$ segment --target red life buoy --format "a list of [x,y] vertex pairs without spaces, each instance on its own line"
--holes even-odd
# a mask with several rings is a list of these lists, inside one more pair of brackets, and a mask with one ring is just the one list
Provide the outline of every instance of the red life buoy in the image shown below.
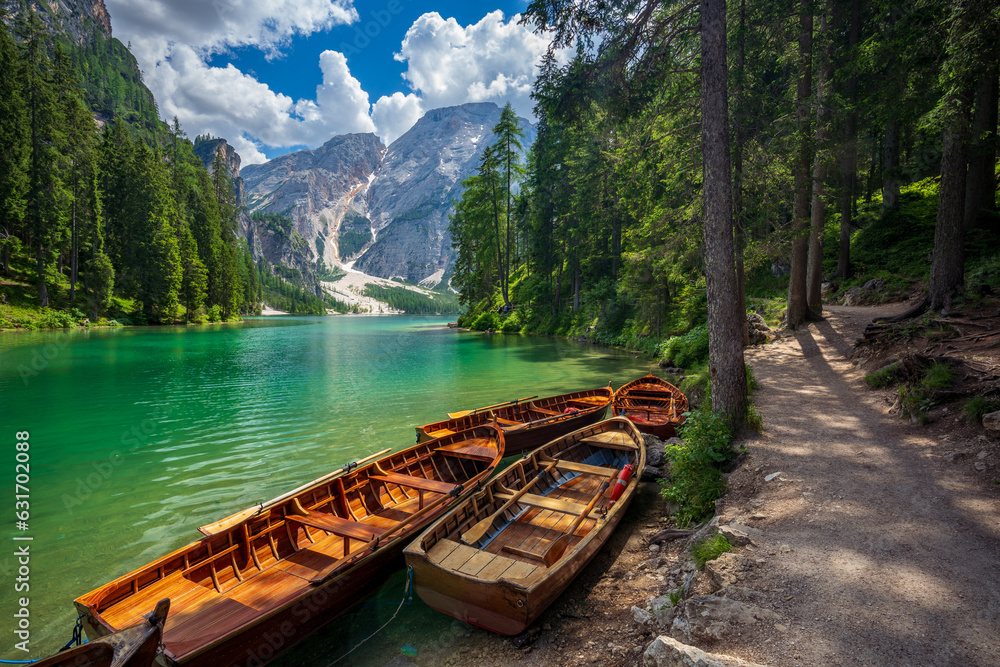
[[581,411],[577,408],[573,407],[568,407],[564,409],[564,414],[575,414],[580,412]]
[[613,506],[615,503],[621,496],[627,486],[630,479],[634,471],[634,468],[632,464],[626,464],[620,473],[613,487],[609,504],[609,507]]

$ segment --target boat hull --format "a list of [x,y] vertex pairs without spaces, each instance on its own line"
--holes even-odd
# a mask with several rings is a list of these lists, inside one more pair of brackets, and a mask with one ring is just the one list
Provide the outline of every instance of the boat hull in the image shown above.
[[[404,550],[407,563],[413,570],[415,590],[428,606],[463,621],[503,635],[516,635],[529,628],[565,590],[600,550],[620,523],[634,495],[646,457],[641,436],[631,423],[623,419],[614,419],[579,430],[537,450],[496,477],[483,491],[468,499],[449,516],[436,522]],[[508,500],[513,510],[497,503],[516,489],[514,484],[521,479],[521,500],[529,507],[571,505],[551,492],[555,489],[566,489],[576,478],[566,478],[547,495],[539,497],[528,494],[528,480],[544,478],[552,461],[584,439],[602,431],[609,424],[628,437],[631,450],[626,459],[636,468],[619,501],[600,514],[589,505],[578,515],[591,517],[595,522],[588,530],[585,523],[575,529],[556,518],[547,537],[515,525],[522,517],[530,523],[542,518],[540,513],[529,519],[530,509],[522,510],[515,495]],[[536,552],[558,541],[555,536],[560,530],[577,542],[551,563],[519,548],[497,547],[508,529],[525,537],[522,546],[532,542]],[[470,538],[485,517],[492,523],[489,532]],[[495,532],[494,509],[507,523]],[[596,473],[600,467],[583,464],[577,468],[591,468]],[[505,552],[529,558],[506,558]],[[597,492],[603,495],[606,484]]]
[[551,574],[542,585],[526,587],[509,584],[498,586],[493,583],[470,581],[466,578],[442,572],[422,559],[407,557],[407,564],[413,568],[414,588],[423,601],[431,608],[465,622],[501,635],[517,635],[529,628],[568,587],[597,554],[617,527],[628,507],[634,494],[630,494],[620,505],[619,511],[579,553]]
[[401,549],[428,524],[444,515],[488,478],[503,455],[503,435],[493,427],[484,426],[411,447],[359,467],[345,466],[343,476],[327,475],[261,506],[258,512],[241,519],[245,511],[202,528],[206,536],[75,600],[88,636],[96,640],[131,622],[144,600],[163,591],[169,592],[174,603],[163,629],[164,650],[157,660],[167,666],[262,665],[367,598],[402,565]]
[[678,388],[656,376],[650,374],[628,383],[617,390],[614,394],[612,409],[614,415],[623,416],[631,420],[640,431],[664,440],[676,436],[678,427],[684,422],[684,415],[689,409],[688,399]]

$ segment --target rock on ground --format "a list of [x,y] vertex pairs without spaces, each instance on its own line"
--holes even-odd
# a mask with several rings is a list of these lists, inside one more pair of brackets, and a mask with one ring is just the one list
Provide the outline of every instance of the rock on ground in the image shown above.
[[649,645],[643,655],[643,666],[648,667],[762,667],[755,663],[748,662],[738,658],[705,652],[695,647],[684,644],[668,636],[659,636]]
[[1000,434],[1000,411],[995,412],[984,415],[983,420],[983,427],[989,432],[993,434]]

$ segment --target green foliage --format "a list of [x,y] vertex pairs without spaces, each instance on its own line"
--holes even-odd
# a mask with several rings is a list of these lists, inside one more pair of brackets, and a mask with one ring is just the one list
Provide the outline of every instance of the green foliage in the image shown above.
[[748,402],[745,423],[748,428],[759,433],[764,432],[764,427],[763,416],[757,407],[753,402]]
[[660,354],[661,358],[670,362],[674,365],[685,368],[691,368],[702,361],[707,360],[709,351],[708,326],[707,324],[698,326],[681,336],[673,336],[663,345]]
[[759,383],[756,378],[753,369],[749,364],[745,364],[746,372],[746,382],[748,395],[751,395],[759,389]]
[[859,214],[858,220],[862,227],[852,238],[851,251],[855,272],[865,278],[873,277],[877,270],[912,278],[923,279],[928,277],[930,264],[927,260],[928,253],[932,251],[938,203],[938,185],[934,179],[925,179],[901,188],[898,210],[884,213],[876,203],[867,206]]
[[287,216],[280,214],[271,212],[255,211],[250,216],[258,228],[263,228],[275,233],[282,238],[290,240],[292,232],[294,228],[294,221]]
[[983,417],[987,414],[1000,410],[1000,403],[982,396],[976,396],[967,400],[963,405],[962,410],[968,420],[978,425],[982,424]]
[[402,287],[387,287],[369,284],[365,286],[365,295],[388,304],[391,308],[402,311],[408,314],[449,314],[458,312],[458,304],[456,299],[447,293],[435,292],[429,295]]
[[717,533],[694,544],[691,548],[691,552],[697,568],[702,569],[707,562],[719,558],[722,554],[733,550],[732,546],[724,535]]
[[341,260],[346,260],[360,251],[372,238],[370,231],[368,233],[360,232],[350,229],[342,229],[338,232],[338,247]]
[[311,314],[324,315],[329,309],[340,313],[357,312],[357,307],[349,305],[325,293],[321,296],[306,288],[304,279],[299,272],[283,266],[272,266],[262,259],[257,265],[257,276],[261,291],[261,299],[275,309],[294,314]]
[[888,387],[897,383],[899,379],[900,361],[895,361],[881,368],[874,372],[866,374],[864,379],[867,385],[873,389],[878,389]]
[[669,599],[672,607],[676,607],[680,603],[683,598],[683,588],[681,587],[676,590],[669,593]]
[[971,266],[966,276],[966,290],[973,294],[995,294],[1000,293],[1000,253],[989,257],[985,257]]
[[927,388],[919,384],[913,386],[904,384],[898,387],[898,392],[900,403],[901,416],[908,418],[917,420],[920,424],[925,424],[929,422],[927,411],[934,405],[934,401]]
[[681,444],[667,445],[665,453],[670,463],[670,480],[661,480],[661,497],[677,505],[676,518],[678,525],[685,526],[701,521],[714,513],[715,501],[725,492],[726,484],[720,468],[729,463],[737,454],[732,445],[732,434],[723,415],[706,409],[698,409],[688,414],[686,421],[680,428]]
[[954,371],[948,362],[934,362],[924,373],[921,383],[929,389],[946,389],[950,387],[954,379]]

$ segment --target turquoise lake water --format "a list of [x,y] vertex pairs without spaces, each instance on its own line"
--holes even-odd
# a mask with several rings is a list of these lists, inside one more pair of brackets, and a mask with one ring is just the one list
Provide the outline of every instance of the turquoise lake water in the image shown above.
[[[0,552],[0,658],[26,659],[14,646],[13,617],[19,596],[30,597],[31,659],[51,654],[68,640],[76,617],[71,599],[199,537],[197,527],[279,494],[386,446],[398,450],[415,443],[414,426],[444,418],[448,412],[534,395],[542,396],[630,381],[650,370],[651,362],[621,351],[538,337],[468,333],[447,329],[445,317],[301,317],[255,318],[239,324],[0,334],[0,447],[4,547]],[[308,641],[283,663],[332,661],[392,615],[402,595],[406,575],[400,570],[365,610],[338,621],[336,630]],[[19,530],[15,522],[16,433],[30,433],[29,530]],[[415,600],[396,619],[417,640],[454,623]],[[30,544],[30,592],[16,592],[15,547]],[[340,664],[375,663],[400,651],[373,639],[369,647]],[[14,536],[31,536],[31,542],[14,541]]]

